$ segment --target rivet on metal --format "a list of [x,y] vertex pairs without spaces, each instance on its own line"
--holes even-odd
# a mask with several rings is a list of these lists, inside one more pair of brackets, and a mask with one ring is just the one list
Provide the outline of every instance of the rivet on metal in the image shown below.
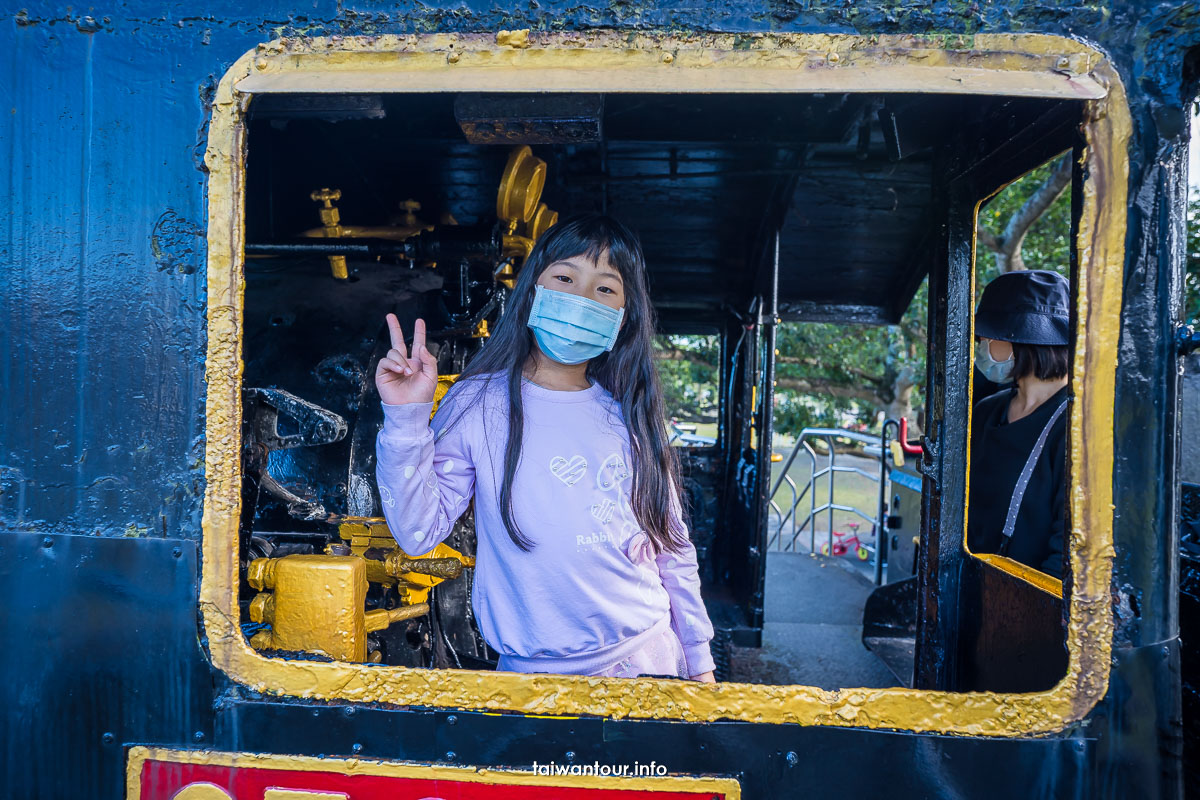
[[53,539],[49,536],[45,536],[42,540],[42,546],[45,548],[49,548],[53,546]]
[[172,549],[172,554],[174,558],[180,558],[182,555],[182,548],[176,547]]
[[799,762],[798,754],[794,751],[789,751],[785,757],[789,767],[795,767]]
[[669,64],[673,63],[674,59],[674,55],[669,52],[662,54],[662,59],[663,63]]
[[115,741],[115,737],[113,733],[109,732],[102,733],[102,739],[103,743],[107,744],[111,744]]
[[196,731],[193,735],[194,741],[199,742],[203,741],[205,738],[205,734],[201,731]]
[[838,63],[840,60],[840,56],[837,52],[833,52],[828,55],[827,59],[829,63]]
[[363,747],[361,743],[354,743],[352,746],[352,752],[356,754],[361,753]]
[[458,755],[453,751],[447,751],[445,755],[445,761],[455,761]]
[[457,722],[457,716],[452,714],[447,717],[447,725],[455,725]]

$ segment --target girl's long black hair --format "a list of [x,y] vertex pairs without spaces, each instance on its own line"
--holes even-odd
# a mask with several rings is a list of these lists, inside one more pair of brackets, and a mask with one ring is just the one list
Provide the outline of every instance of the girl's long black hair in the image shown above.
[[607,390],[619,404],[630,439],[633,477],[631,503],[636,520],[649,537],[657,551],[678,550],[686,539],[686,531],[672,524],[673,512],[682,515],[682,506],[671,509],[679,488],[679,460],[667,436],[662,393],[653,360],[653,339],[656,329],[654,310],[650,300],[644,259],[639,239],[628,227],[608,216],[591,213],[565,218],[541,236],[520,270],[506,308],[484,347],[461,373],[459,380],[475,377],[488,381],[503,376],[507,383],[508,427],[500,501],[502,518],[510,538],[520,548],[529,552],[533,544],[519,529],[512,511],[512,484],[521,456],[524,416],[521,390],[523,371],[535,346],[533,334],[527,325],[538,278],[552,263],[584,254],[595,262],[604,252],[621,275],[625,295],[624,321],[613,349],[589,361],[586,375]]

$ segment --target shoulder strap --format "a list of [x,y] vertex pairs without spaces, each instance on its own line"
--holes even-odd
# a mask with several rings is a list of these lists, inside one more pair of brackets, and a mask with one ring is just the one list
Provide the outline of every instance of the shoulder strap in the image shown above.
[[1036,464],[1042,452],[1051,429],[1062,414],[1070,399],[1064,399],[1048,420],[1041,432],[1020,474],[1011,499],[1003,532],[1005,546],[1013,535],[1019,510],[1029,482]]

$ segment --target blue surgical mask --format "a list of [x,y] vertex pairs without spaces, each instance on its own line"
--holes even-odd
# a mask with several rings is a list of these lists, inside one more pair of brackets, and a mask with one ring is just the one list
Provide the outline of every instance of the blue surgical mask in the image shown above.
[[1014,363],[1014,358],[1010,356],[1006,361],[996,361],[990,354],[990,341],[986,339],[981,339],[977,346],[975,361],[975,365],[986,378],[994,383],[1003,384],[1010,381]]
[[543,353],[559,363],[573,365],[589,360],[611,350],[617,339],[624,309],[614,309],[596,301],[566,292],[549,289],[537,284],[527,324],[533,331],[537,342]]

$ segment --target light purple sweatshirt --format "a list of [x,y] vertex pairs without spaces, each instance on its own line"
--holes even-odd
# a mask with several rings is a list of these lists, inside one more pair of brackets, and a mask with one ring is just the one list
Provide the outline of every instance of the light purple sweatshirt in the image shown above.
[[[472,606],[483,637],[515,671],[592,675],[635,652],[671,626],[681,641],[691,677],[714,669],[709,644],[714,632],[701,597],[695,549],[689,540],[681,551],[656,554],[630,508],[630,444],[617,401],[598,383],[583,391],[554,391],[525,380],[522,391],[525,416],[523,449],[513,484],[513,514],[521,533],[535,544],[530,552],[521,551],[511,540],[501,518],[499,502],[507,434],[506,376],[462,380],[453,386],[430,423],[431,403],[384,405],[385,423],[377,439],[377,477],[384,513],[394,538],[406,553],[420,556],[445,539],[474,496],[477,558]],[[677,497],[672,495],[673,520],[684,531]]]

